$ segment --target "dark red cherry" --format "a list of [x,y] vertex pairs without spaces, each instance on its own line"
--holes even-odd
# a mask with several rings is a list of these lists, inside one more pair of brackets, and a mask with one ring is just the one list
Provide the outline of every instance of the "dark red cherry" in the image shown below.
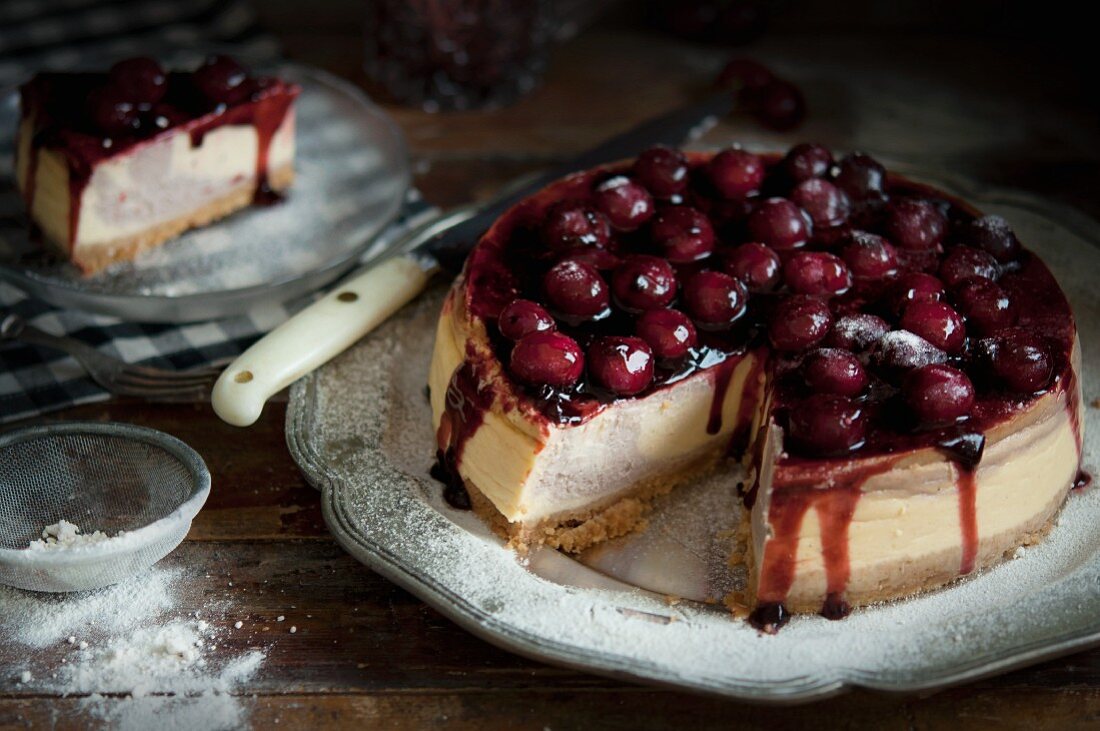
[[781,280],[782,270],[781,260],[775,251],[761,243],[751,242],[742,245],[726,253],[723,262],[724,271],[742,281],[750,292],[769,292],[775,289]]
[[634,163],[633,171],[638,180],[657,198],[668,198],[684,191],[689,183],[689,170],[686,157],[678,150],[662,146],[656,146],[641,153]]
[[891,201],[887,207],[886,222],[886,233],[899,247],[910,250],[921,251],[932,249],[940,245],[944,237],[947,223],[941,212],[934,206],[926,201],[908,198]]
[[87,97],[87,109],[89,117],[98,130],[109,137],[123,136],[133,134],[137,131],[140,116],[136,105],[122,96],[120,92],[112,87],[101,87],[92,90]]
[[672,266],[665,260],[658,257],[643,255],[636,255],[628,258],[612,274],[612,291],[616,301],[624,310],[638,312],[663,307],[669,304],[675,296],[677,289],[677,280]]
[[979,335],[991,335],[1016,323],[1018,316],[1017,310],[1006,291],[996,283],[983,277],[976,277],[962,281],[955,289],[954,298],[960,313],[967,319],[968,327]]
[[654,309],[646,312],[637,319],[636,326],[636,334],[648,343],[656,357],[667,359],[682,358],[697,341],[697,332],[689,317],[680,311],[669,309]]
[[245,98],[248,93],[247,82],[249,71],[229,55],[209,56],[192,75],[193,83],[200,93],[210,102],[217,104],[233,104]]
[[757,205],[748,217],[748,227],[752,239],[766,244],[775,249],[792,249],[804,246],[810,237],[812,231],[810,217],[792,201],[782,198],[770,198]]
[[716,190],[726,199],[742,199],[758,193],[764,180],[766,169],[763,161],[759,156],[741,149],[734,148],[722,151],[713,157],[708,164],[707,172]]
[[847,265],[838,257],[830,253],[813,251],[800,253],[791,258],[784,267],[784,277],[786,285],[795,293],[820,296],[831,296],[841,294],[851,287],[852,277]]
[[850,203],[846,194],[830,182],[820,178],[810,178],[796,185],[791,194],[791,200],[805,211],[810,217],[815,227],[828,228],[839,226],[847,221],[851,211]]
[[938,348],[952,354],[960,352],[965,344],[966,332],[962,317],[950,306],[942,302],[921,301],[910,303],[904,312],[900,322],[901,327],[920,336]]
[[603,214],[575,202],[563,201],[549,207],[542,228],[542,238],[547,247],[556,252],[567,253],[592,247],[603,247],[607,245],[611,236],[610,222]]
[[587,357],[589,374],[597,384],[621,396],[629,396],[641,392],[651,384],[653,378],[654,364],[653,354],[648,344],[642,338],[632,337],[609,336],[597,338],[588,348]]
[[514,341],[536,332],[551,331],[556,329],[556,323],[550,314],[540,305],[532,301],[524,299],[515,299],[503,309],[498,319],[498,327],[503,336]]
[[816,144],[802,143],[790,149],[782,161],[782,167],[792,182],[799,183],[811,179],[824,177],[834,163],[832,154],[826,147]]
[[842,316],[837,319],[825,340],[825,345],[854,352],[861,353],[871,348],[884,335],[890,330],[889,324],[881,318],[871,314],[863,313]]
[[109,85],[114,87],[122,97],[136,104],[155,104],[162,100],[167,90],[167,77],[160,65],[153,59],[146,57],[137,57],[118,62],[112,66],[109,72]]
[[885,239],[880,236],[862,231],[854,231],[841,242],[841,255],[854,276],[861,279],[880,279],[897,272],[897,254],[893,246]]
[[1020,253],[1021,245],[1013,230],[1004,218],[994,215],[987,215],[974,220],[965,227],[960,238],[962,242],[991,254],[998,262],[1005,263],[1014,260]]
[[927,365],[943,363],[947,360],[947,354],[920,336],[906,330],[894,330],[880,337],[870,352],[870,362],[885,375],[893,379],[899,378],[912,369]]
[[829,308],[821,299],[807,295],[791,295],[780,301],[776,306],[769,321],[768,336],[773,346],[779,350],[795,352],[809,348],[821,342],[829,331],[833,321]]
[[807,385],[814,392],[827,393],[851,397],[859,395],[868,384],[868,378],[861,362],[855,355],[848,351],[834,348],[820,348],[809,353],[801,363],[801,373]]
[[712,225],[707,216],[697,209],[686,206],[673,206],[662,209],[653,220],[650,231],[653,240],[661,249],[668,260],[677,263],[686,263],[706,258],[713,251],[715,243],[715,233]]
[[904,378],[903,389],[905,401],[922,426],[938,426],[956,422],[969,414],[974,404],[975,398],[974,388],[968,376],[963,372],[953,367],[942,364],[928,364],[915,369]]
[[998,384],[1013,392],[1027,394],[1045,389],[1050,383],[1053,376],[1053,361],[1048,347],[1039,338],[1022,331],[1017,330],[1001,336],[985,339],[979,343],[978,350],[990,369]]
[[758,92],[770,84],[775,78],[772,72],[765,66],[751,59],[740,57],[731,59],[722,70],[716,80],[718,86],[737,92]]
[[853,201],[863,201],[871,199],[879,199],[883,197],[886,175],[885,168],[870,156],[863,153],[856,152],[845,156],[839,163],[834,181],[836,185],[844,191]]
[[585,361],[582,350],[575,340],[558,332],[544,331],[528,335],[517,342],[510,355],[510,371],[519,381],[536,386],[547,385],[558,388],[564,388],[572,385],[579,379],[584,369]]
[[935,276],[921,272],[913,272],[901,276],[894,285],[891,303],[893,312],[900,316],[912,301],[941,301],[945,295],[943,283]]
[[622,175],[607,179],[596,188],[595,197],[596,206],[607,218],[614,228],[624,231],[634,231],[650,219],[655,211],[653,200],[648,191],[640,184]]
[[776,80],[761,90],[756,99],[756,117],[768,128],[778,131],[785,131],[793,129],[802,123],[806,115],[806,101],[801,91],[796,85],[784,80]]
[[847,397],[830,394],[819,393],[806,398],[790,410],[788,418],[788,436],[795,451],[814,456],[840,456],[859,448],[864,443],[866,436],[865,418],[861,405]]
[[727,274],[720,272],[705,270],[695,274],[684,285],[683,306],[699,326],[704,329],[718,330],[728,328],[744,314],[747,308],[748,293],[741,281]]
[[984,277],[991,280],[996,280],[999,275],[999,266],[993,256],[982,250],[966,246],[956,246],[951,249],[942,260],[939,270],[939,276],[946,286],[951,288],[972,277]]
[[557,264],[548,271],[543,279],[543,288],[551,308],[571,318],[587,319],[599,316],[608,309],[610,297],[607,286],[597,270],[590,265],[568,259]]

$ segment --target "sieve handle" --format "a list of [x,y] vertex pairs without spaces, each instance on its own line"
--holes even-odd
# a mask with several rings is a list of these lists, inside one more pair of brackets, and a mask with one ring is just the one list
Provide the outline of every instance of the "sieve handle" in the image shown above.
[[216,382],[211,395],[214,410],[221,419],[234,426],[249,426],[257,420],[266,401],[294,381],[324,364],[370,332],[422,292],[436,269],[434,260],[412,255],[400,255],[388,259],[351,278],[259,340],[229,365]]

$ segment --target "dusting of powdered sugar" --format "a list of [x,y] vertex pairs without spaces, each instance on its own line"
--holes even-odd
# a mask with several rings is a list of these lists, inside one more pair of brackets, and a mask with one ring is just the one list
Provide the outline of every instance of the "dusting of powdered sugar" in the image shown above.
[[[385,562],[398,562],[405,585],[450,616],[544,659],[739,696],[809,696],[845,682],[890,689],[926,687],[1041,645],[1084,638],[1100,631],[1100,533],[1094,529],[1100,510],[1100,488],[1072,493],[1048,538],[1000,566],[946,588],[916,598],[858,610],[844,621],[832,622],[818,616],[799,616],[775,636],[763,636],[719,606],[693,601],[672,602],[659,593],[624,586],[639,574],[684,570],[695,555],[699,577],[712,575],[710,542],[728,537],[728,512],[713,510],[720,520],[664,520],[662,513],[652,517],[650,530],[672,534],[676,543],[691,548],[674,553],[644,550],[598,566],[603,574],[560,554],[522,559],[505,547],[472,513],[452,510],[439,497],[441,486],[427,476],[434,452],[429,407],[423,390],[442,293],[438,290],[407,309],[372,336],[293,388],[287,436],[296,459],[314,482],[332,484],[330,527],[349,551],[364,560],[373,544]],[[1100,310],[1090,284],[1071,273],[1081,270],[1079,247],[1071,257],[1058,249],[1073,237],[1060,229],[1047,256],[1079,313],[1083,343],[1100,342]],[[701,506],[724,504],[733,488],[732,478],[700,482],[697,489],[721,494],[698,496]],[[1085,465],[1094,468],[1100,427],[1096,410],[1087,411]],[[1087,395],[1099,393],[1100,362],[1087,358],[1083,382]],[[891,338],[904,349],[906,334]]]
[[79,526],[66,520],[62,519],[57,523],[47,526],[42,530],[40,539],[30,542],[28,548],[33,551],[44,550],[71,550],[100,544],[125,535],[125,531],[120,531],[114,536],[109,536],[102,531],[96,530],[90,533],[83,532]]
[[259,670],[266,656],[265,650],[257,648],[235,653],[215,652],[222,635],[241,628],[241,621],[232,622],[230,600],[208,600],[200,611],[186,612],[178,608],[189,577],[183,569],[155,567],[116,585],[94,591],[65,594],[42,594],[0,587],[0,642],[9,649],[19,647],[24,667],[0,672],[0,684],[13,677],[24,687],[42,693],[79,697],[80,716],[95,725],[123,729],[227,729],[248,726],[246,710],[235,693]]

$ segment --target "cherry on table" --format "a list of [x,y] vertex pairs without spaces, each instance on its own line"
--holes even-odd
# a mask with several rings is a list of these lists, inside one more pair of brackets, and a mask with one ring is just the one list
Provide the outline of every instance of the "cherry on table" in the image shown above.
[[668,260],[677,263],[687,263],[705,258],[711,254],[714,248],[716,236],[712,224],[706,215],[697,209],[687,206],[670,206],[661,210],[654,219],[650,227],[651,236]]
[[570,317],[587,319],[600,315],[609,308],[610,297],[607,286],[597,270],[590,265],[571,259],[566,259],[553,266],[543,277],[543,287],[548,301],[552,308],[558,312]]
[[969,378],[963,371],[945,364],[930,364],[916,368],[905,377],[903,391],[905,402],[923,427],[938,426],[956,422],[969,414],[975,402],[975,390]]
[[617,303],[626,311],[637,312],[663,307],[669,304],[676,295],[677,282],[674,270],[667,261],[658,257],[645,255],[636,255],[628,258],[615,270],[612,276],[612,292]]
[[654,364],[653,353],[646,341],[638,337],[622,336],[607,336],[598,338],[589,346],[587,354],[588,371],[593,380],[599,385],[621,396],[635,395],[649,386],[653,380]]
[[828,333],[833,321],[832,315],[827,305],[819,298],[806,295],[791,295],[781,300],[776,306],[769,321],[768,332],[769,340],[777,350],[795,352],[811,347],[822,341]]
[[790,410],[788,417],[787,434],[795,450],[814,456],[841,456],[859,448],[866,440],[866,420],[862,406],[848,397],[837,395],[820,393],[814,394],[803,400]]
[[530,334],[518,341],[512,351],[510,358],[510,372],[522,382],[536,386],[547,385],[558,388],[563,388],[573,385],[580,377],[583,372],[585,363],[584,354],[575,340],[561,333],[552,331],[544,331]]
[[638,318],[635,328],[636,334],[648,343],[657,358],[674,359],[683,357],[697,343],[697,333],[694,325],[687,315],[677,310],[669,309],[654,309],[646,312]]
[[551,331],[556,329],[556,324],[552,316],[540,305],[530,300],[524,299],[516,299],[507,305],[501,312],[498,318],[498,327],[502,335],[510,340],[517,341],[528,335],[536,332]]

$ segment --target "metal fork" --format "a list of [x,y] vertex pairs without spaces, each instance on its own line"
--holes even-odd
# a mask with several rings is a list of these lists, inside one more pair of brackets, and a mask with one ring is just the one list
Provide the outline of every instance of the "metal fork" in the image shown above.
[[59,350],[67,353],[80,363],[95,382],[113,394],[138,397],[156,401],[184,401],[208,397],[210,387],[230,358],[219,364],[180,371],[174,371],[131,364],[100,352],[92,346],[71,337],[52,335],[27,324],[24,319],[13,313],[0,313],[0,341],[15,340]]

